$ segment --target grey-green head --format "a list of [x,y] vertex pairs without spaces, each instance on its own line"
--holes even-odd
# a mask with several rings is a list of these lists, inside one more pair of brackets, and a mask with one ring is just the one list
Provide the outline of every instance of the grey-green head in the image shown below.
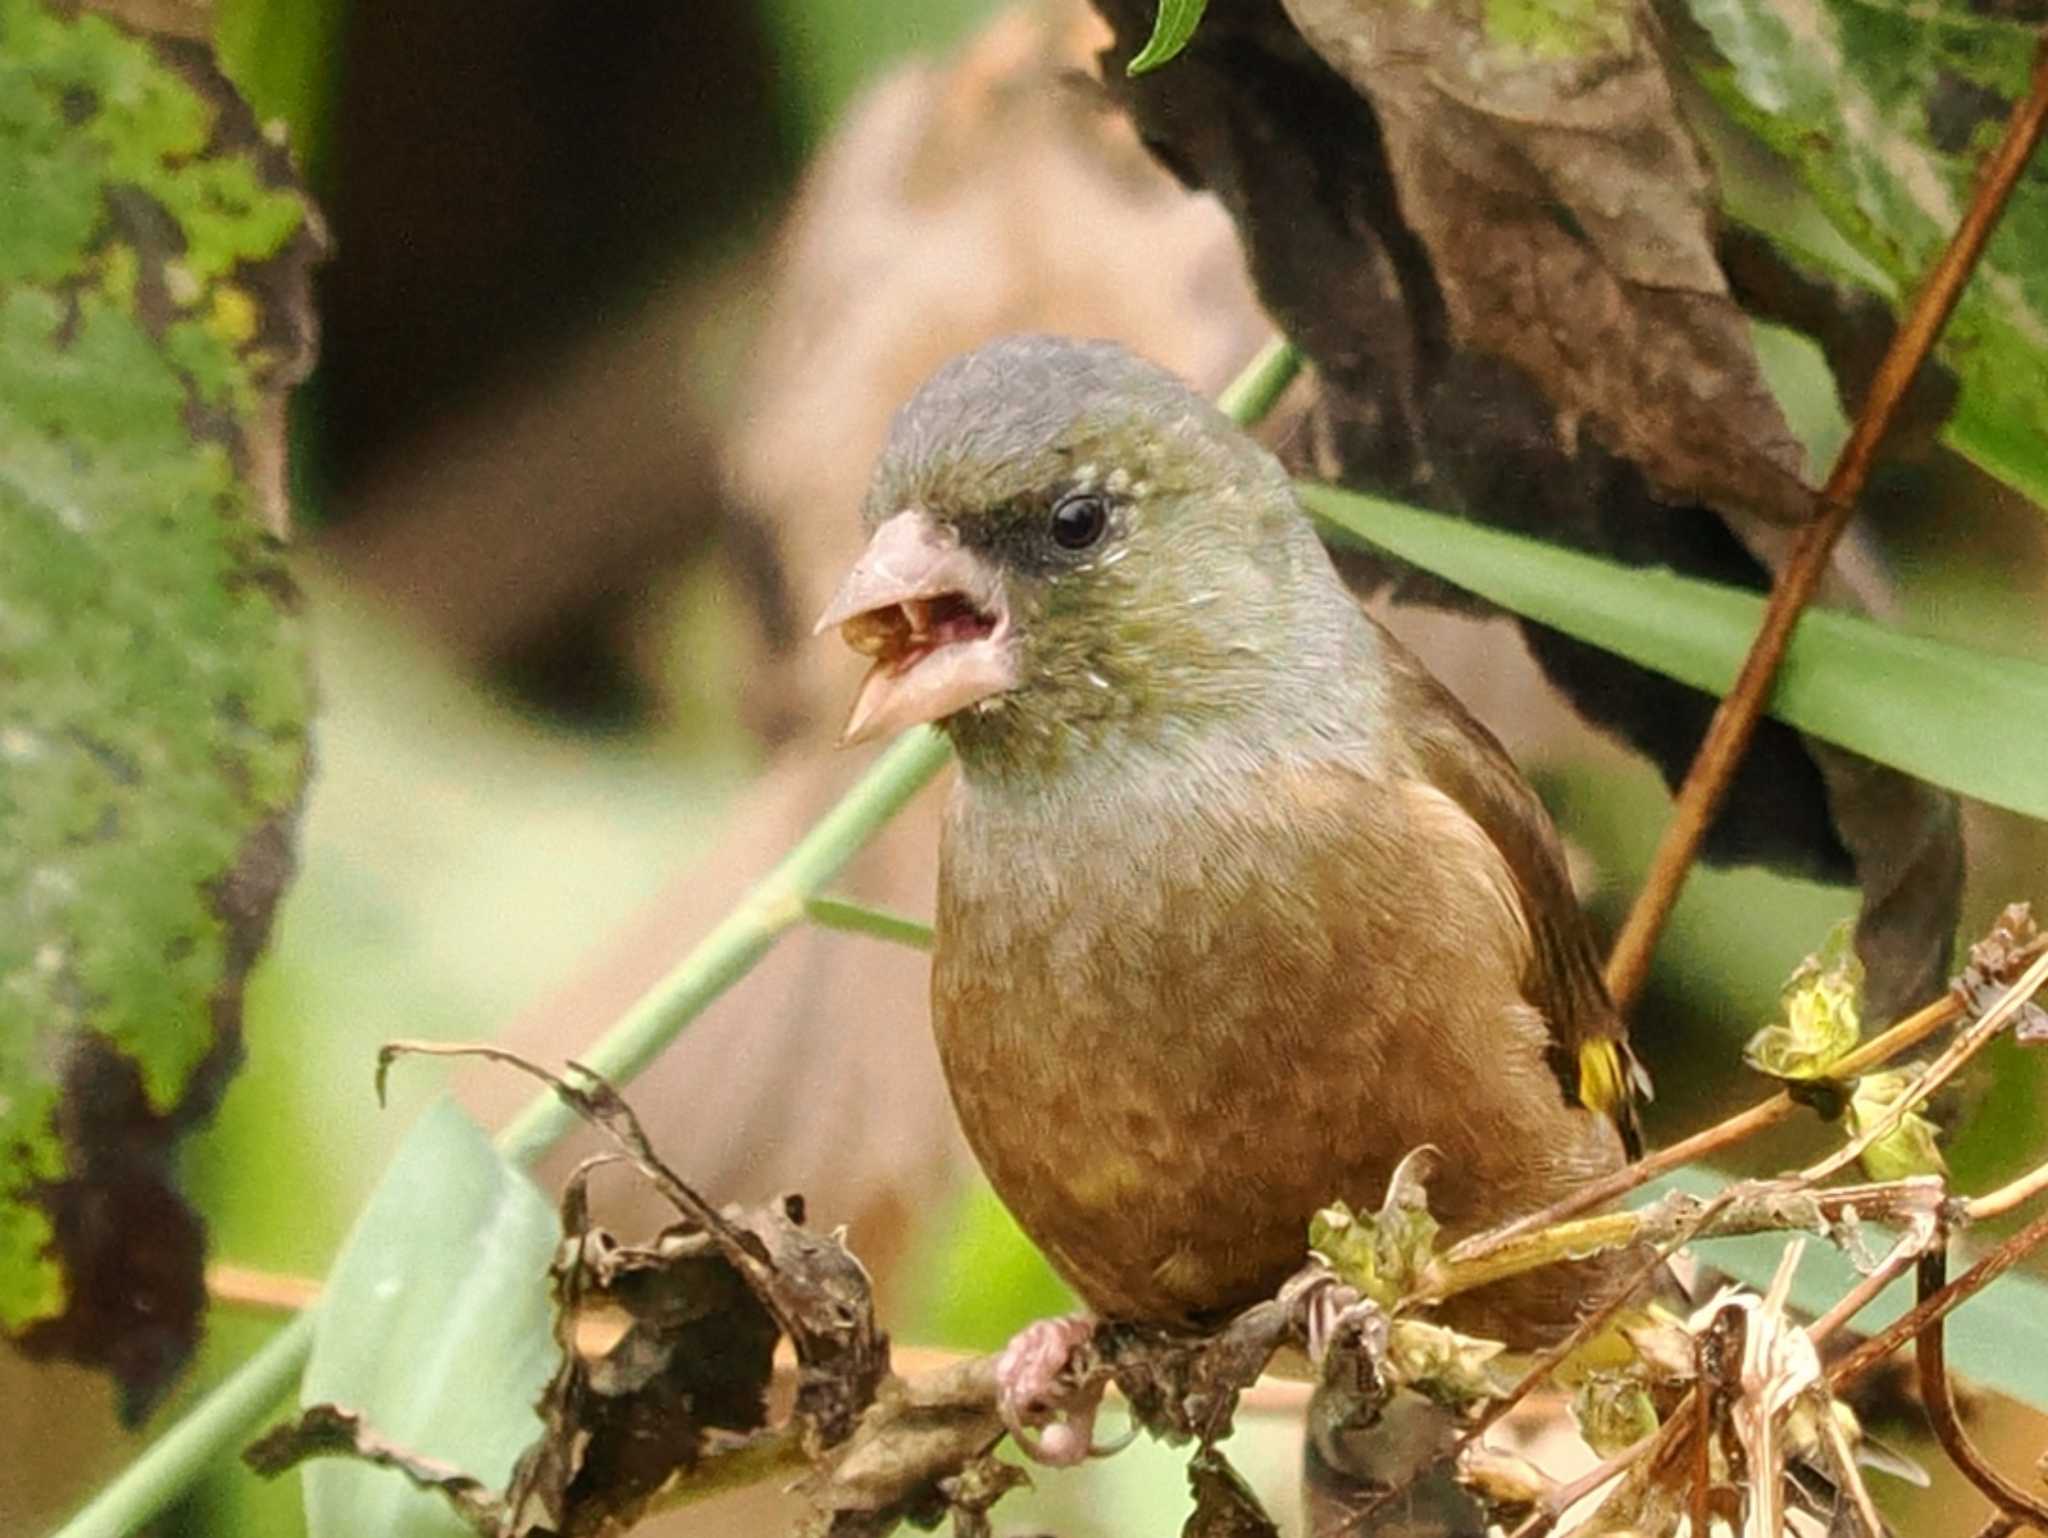
[[1114,344],[1025,335],[996,341],[945,365],[896,413],[864,506],[872,541],[820,621],[876,660],[854,708],[846,739],[855,742],[922,721],[938,721],[954,738],[969,768],[1053,767],[1077,750],[1173,739],[1234,713],[1276,708],[1275,689],[1298,676],[1303,652],[1327,651],[1357,626],[1354,614],[1277,461],[1183,382]]

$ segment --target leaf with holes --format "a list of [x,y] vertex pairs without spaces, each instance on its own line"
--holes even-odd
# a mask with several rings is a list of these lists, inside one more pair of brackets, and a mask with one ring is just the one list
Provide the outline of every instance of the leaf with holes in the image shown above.
[[191,1351],[203,1299],[200,1226],[164,1174],[176,1138],[209,1113],[239,1056],[240,992],[290,870],[290,833],[305,775],[309,686],[293,591],[280,556],[283,397],[311,357],[306,271],[319,242],[285,162],[195,43],[141,38],[75,7],[0,0],[0,188],[15,189],[0,220],[0,710],[0,1328],[32,1353],[98,1364],[116,1374],[130,1415],[141,1412]]

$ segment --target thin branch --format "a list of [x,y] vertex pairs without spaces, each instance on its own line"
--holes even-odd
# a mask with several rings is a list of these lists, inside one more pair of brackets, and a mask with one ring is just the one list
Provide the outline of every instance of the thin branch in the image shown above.
[[[1929,1421],[1940,1444],[1961,1473],[2004,1514],[2048,1532],[2048,1504],[2011,1482],[1984,1458],[1961,1425],[1946,1367],[1943,1314],[1932,1314],[1914,1339],[1919,1382]],[[1946,1255],[1938,1249],[1922,1257],[1918,1269],[1919,1296],[1923,1303],[1941,1291],[1946,1278]]]
[[2000,143],[1980,169],[1976,194],[1953,236],[1923,284],[1873,379],[1863,410],[1818,498],[1816,513],[1775,582],[1759,631],[1732,689],[1718,707],[1681,789],[1647,875],[1606,965],[1608,987],[1624,1013],[1632,1006],[1646,981],[1655,944],[1770,697],[1775,677],[1800,615],[1812,597],[1870,473],[1880,443],[1957,302],[2048,120],[2048,42],[2037,56],[2028,97],[2016,105]]
[[2030,1000],[2048,979],[2048,952],[2043,952],[1995,1002],[1963,1031],[1881,1116],[1842,1147],[1801,1173],[1804,1179],[1815,1182],[1826,1179],[1856,1160],[1878,1139],[1890,1133],[1908,1113],[1921,1104],[1985,1047]]
[[1940,1223],[1931,1220],[1910,1225],[1875,1269],[1865,1276],[1807,1328],[1808,1337],[1817,1346],[1861,1312],[1893,1280],[1921,1258],[1940,1236]]
[[[1545,1208],[1462,1242],[1448,1253],[1452,1260],[1477,1260],[1513,1240],[1540,1229],[1546,1229],[1619,1198],[1684,1165],[1700,1161],[1794,1117],[1803,1107],[1789,1092],[1781,1091],[1706,1129],[1582,1187]],[[1850,1052],[1836,1066],[1837,1077],[1852,1078],[1924,1042],[1966,1012],[1962,999],[1947,993]]]
[[2000,1243],[1960,1277],[1951,1282],[1849,1352],[1830,1367],[1827,1379],[1832,1390],[1840,1392],[1921,1332],[1930,1321],[1944,1317],[2048,1241],[2048,1214],[2044,1214]]
[[1616,1313],[1658,1277],[1674,1255],[1694,1238],[1735,1196],[1734,1186],[1723,1190],[1653,1254],[1601,1307],[1584,1317],[1564,1339],[1540,1355],[1502,1398],[1490,1405],[1449,1454],[1455,1457],[1505,1417],[1555,1369],[1603,1329]]
[[847,900],[818,895],[805,902],[805,917],[819,926],[844,932],[858,934],[925,951],[932,950],[934,938],[932,927],[921,921]]
[[1969,1221],[1978,1222],[2002,1216],[2038,1196],[2048,1192],[2048,1162],[2047,1161],[2003,1187],[1969,1200],[1966,1210]]
[[216,1305],[258,1312],[292,1314],[309,1307],[317,1300],[321,1285],[312,1279],[225,1263],[215,1263],[206,1268],[205,1277],[208,1296]]

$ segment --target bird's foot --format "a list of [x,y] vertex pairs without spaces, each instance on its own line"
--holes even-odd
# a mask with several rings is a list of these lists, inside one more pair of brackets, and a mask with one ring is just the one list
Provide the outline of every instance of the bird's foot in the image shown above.
[[996,1361],[997,1407],[1014,1440],[1034,1461],[1053,1466],[1070,1466],[1117,1449],[1096,1447],[1093,1426],[1107,1385],[1106,1379],[1086,1370],[1091,1364],[1080,1360],[1095,1334],[1096,1320],[1078,1314],[1037,1321],[1016,1333]]
[[1310,1363],[1320,1371],[1333,1350],[1341,1347],[1362,1348],[1375,1357],[1383,1356],[1387,1342],[1388,1323],[1384,1310],[1354,1287],[1340,1280],[1333,1272],[1318,1270],[1301,1273],[1284,1288],[1279,1301],[1292,1310],[1298,1310]]

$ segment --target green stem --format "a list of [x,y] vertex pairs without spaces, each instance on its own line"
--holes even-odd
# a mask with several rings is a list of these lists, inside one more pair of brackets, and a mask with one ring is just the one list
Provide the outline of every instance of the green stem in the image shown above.
[[845,900],[828,897],[814,897],[805,904],[806,914],[810,921],[823,927],[867,936],[926,951],[932,948],[934,936],[931,926],[915,919]]
[[[686,957],[577,1060],[617,1086],[631,1082],[701,1011],[751,970],[780,936],[806,918],[806,904],[946,762],[951,750],[944,736],[929,726],[904,733],[879,757],[864,777]],[[536,1097],[499,1135],[498,1146],[513,1162],[530,1163],[575,1122],[575,1113],[551,1092]]]
[[55,1538],[128,1538],[198,1479],[226,1447],[244,1439],[285,1398],[304,1367],[314,1336],[314,1308],[308,1308],[292,1320],[150,1446],[59,1531]]
[[1262,420],[1271,410],[1299,372],[1303,361],[1300,353],[1284,335],[1275,335],[1268,340],[1250,362],[1218,395],[1216,403],[1219,409],[1241,425],[1249,426]]
[[[783,933],[805,919],[810,900],[941,767],[950,755],[946,739],[929,726],[910,731],[890,746],[856,786],[713,931],[578,1060],[619,1086],[629,1082],[698,1014],[751,969]],[[316,1303],[237,1369],[116,1477],[51,1538],[126,1538],[189,1487],[224,1448],[246,1438],[285,1396],[311,1350]],[[1267,413],[1300,368],[1300,356],[1284,338],[1273,338],[1218,398],[1219,408],[1247,426]],[[575,1116],[551,1092],[535,1098],[498,1136],[498,1148],[515,1163],[531,1162],[569,1127]]]

